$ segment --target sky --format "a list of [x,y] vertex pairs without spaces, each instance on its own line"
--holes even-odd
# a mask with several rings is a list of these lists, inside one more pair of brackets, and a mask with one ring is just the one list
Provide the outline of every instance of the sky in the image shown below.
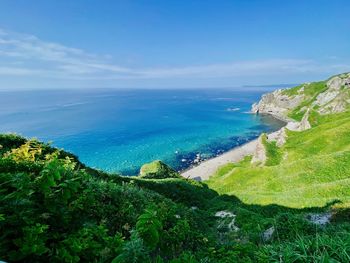
[[0,89],[10,90],[15,89],[99,88],[113,87],[118,88],[207,88],[234,87],[295,83],[324,79],[334,74],[350,71],[350,1],[346,0],[211,0],[117,0],[113,1],[83,0],[38,0],[34,1],[20,0],[0,0]]

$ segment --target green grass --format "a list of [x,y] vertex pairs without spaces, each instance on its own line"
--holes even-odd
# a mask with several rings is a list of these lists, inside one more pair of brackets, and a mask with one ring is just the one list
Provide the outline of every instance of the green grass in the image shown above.
[[280,148],[273,144],[266,144],[268,160],[265,167],[258,167],[247,165],[243,167],[234,167],[230,172],[231,164],[220,168],[225,172],[225,176],[214,175],[206,182],[210,187],[222,194],[235,195],[243,201],[252,204],[276,204],[298,208],[316,206],[323,206],[335,200],[340,200],[344,206],[350,205],[350,112],[334,115],[318,116],[316,126],[309,130],[302,132],[288,132],[288,139],[286,144]]
[[[326,81],[320,81],[318,82],[314,82],[307,84],[303,84],[298,86],[283,90],[282,93],[282,94],[290,96],[294,96],[300,94],[298,93],[306,95],[308,97],[312,97],[322,92],[326,89]],[[304,87],[304,91],[300,92],[300,91],[302,87]]]
[[174,170],[162,162],[158,160],[151,162],[143,165],[140,170],[140,174],[139,176],[146,179],[155,179],[176,178],[181,178],[181,176]]
[[304,85],[300,85],[298,86],[286,89],[285,88],[282,92],[282,94],[290,96],[293,96],[298,95],[300,90]]
[[261,250],[261,256],[266,258],[270,262],[350,262],[350,234],[344,230],[340,232],[318,233],[315,236],[299,237],[293,242],[283,242],[265,246]]
[[220,167],[215,173],[214,176],[217,177],[223,177],[226,175],[227,175],[235,169],[233,168],[242,168],[248,166],[252,158],[251,156],[245,156],[240,162],[234,163],[229,163]]
[[275,141],[272,142],[268,142],[267,139],[266,134],[265,136],[264,134],[262,143],[263,142],[266,152],[267,159],[265,165],[267,166],[271,166],[278,165],[281,161],[283,157],[283,156],[279,147],[277,146]]

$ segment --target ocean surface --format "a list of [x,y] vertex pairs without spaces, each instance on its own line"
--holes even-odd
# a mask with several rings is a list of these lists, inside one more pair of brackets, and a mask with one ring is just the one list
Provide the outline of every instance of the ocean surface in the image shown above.
[[0,91],[0,132],[14,132],[27,137],[35,137],[46,142],[52,141],[53,145],[71,152],[77,155],[81,161],[90,166],[111,172],[117,172],[127,175],[137,174],[142,164],[158,159],[163,161],[178,170],[183,170],[192,165],[196,155],[200,154],[202,159],[210,158],[255,138],[262,132],[270,132],[278,129],[284,124],[270,116],[259,116],[247,113],[250,109],[252,103],[258,100],[266,90],[252,91],[233,91],[228,89],[218,90],[139,90],[93,89],[87,90],[16,91]]

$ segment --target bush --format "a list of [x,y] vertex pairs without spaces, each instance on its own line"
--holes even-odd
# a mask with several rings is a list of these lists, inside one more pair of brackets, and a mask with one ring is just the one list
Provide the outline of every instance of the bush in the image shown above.
[[141,167],[140,172],[140,177],[144,178],[145,179],[155,179],[176,178],[181,178],[181,176],[174,170],[162,162],[158,160],[147,164],[145,164]]

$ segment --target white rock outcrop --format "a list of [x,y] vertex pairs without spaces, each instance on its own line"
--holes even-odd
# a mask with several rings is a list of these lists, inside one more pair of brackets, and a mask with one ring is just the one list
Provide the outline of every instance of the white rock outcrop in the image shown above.
[[309,113],[310,109],[307,109],[307,110],[304,115],[301,121],[299,122],[288,122],[286,126],[287,129],[293,131],[302,131],[307,130],[311,128],[311,125],[308,120],[309,116]]
[[[235,219],[236,215],[228,211],[219,211],[215,213],[215,217],[218,217],[222,219],[218,226],[218,228],[220,228],[224,227],[227,222],[228,221],[227,227],[229,231],[233,231],[235,232],[239,231],[239,229],[235,224]],[[227,218],[228,220],[226,220]]]
[[310,222],[317,225],[323,226],[329,223],[332,217],[332,213],[328,212],[324,213],[317,213],[309,214],[306,219]]
[[327,84],[328,88],[332,90],[339,90],[343,84],[343,80],[340,76],[336,76],[332,78],[327,82]]
[[[275,141],[277,146],[280,147],[286,143],[287,137],[286,129],[293,131],[304,131],[310,129],[311,125],[309,121],[310,110],[317,111],[321,114],[324,114],[342,112],[349,108],[350,102],[350,73],[346,73],[330,78],[324,86],[324,82],[313,84],[307,83],[293,90],[286,91],[281,89],[263,95],[260,101],[252,105],[251,112],[257,114],[259,113],[272,115],[287,122],[286,126],[275,132],[267,135],[267,141],[271,142]],[[261,135],[258,139],[255,150],[252,157],[251,163],[264,165],[267,159],[265,147],[263,143],[263,138]],[[301,121],[294,121],[287,116],[294,110],[296,110],[298,114],[305,112]],[[324,91],[315,97],[317,93],[320,88]],[[311,92],[307,92],[309,87]]]
[[[295,92],[291,94],[281,89],[265,94],[258,103],[253,103],[251,111],[253,113],[257,113],[270,114],[278,118],[288,121],[288,113],[300,106],[302,102],[307,102],[311,100],[311,107],[318,111],[321,114],[337,113],[345,111],[350,104],[350,73],[346,73],[331,78],[327,81],[325,89],[322,93],[318,94],[316,98],[306,92],[307,89],[310,83],[306,83]],[[298,111],[303,112],[303,108]]]
[[304,93],[299,93],[293,96],[289,96],[284,94],[282,88],[271,93],[268,93],[262,96],[261,100],[257,103],[253,103],[251,111],[253,113],[261,113],[274,115],[275,117],[280,118],[284,120],[287,119],[287,113],[291,110],[295,108],[300,105],[304,98]]
[[343,74],[339,76],[336,76],[330,79],[327,83],[327,89],[316,97],[316,100],[312,104],[313,107],[317,106],[317,111],[321,114],[337,113],[345,111],[347,107],[350,103],[350,73],[346,73],[348,74]]
[[258,143],[257,141],[256,147],[253,154],[251,162],[253,164],[259,164],[264,165],[266,161],[267,157],[266,156],[266,151],[265,147],[263,143],[263,135],[260,135],[259,139],[258,137]]
[[267,229],[267,230],[263,232],[262,237],[262,238],[264,242],[267,242],[271,240],[275,231],[275,229],[273,226]]
[[287,136],[286,132],[285,127],[282,127],[281,129],[277,131],[267,135],[267,140],[268,142],[272,142],[275,141],[277,146],[280,147],[286,143]]
[[[303,131],[311,128],[311,126],[308,120],[309,116],[309,108],[305,113],[301,121],[299,122],[288,122],[286,126],[275,132],[267,135],[267,142],[271,142],[275,141],[277,146],[280,147],[286,143],[287,137],[286,129],[293,131]],[[251,162],[253,164],[258,164],[263,165],[265,164],[267,159],[266,150],[263,141],[263,136],[265,135],[260,135],[257,142],[255,150],[254,150]]]

